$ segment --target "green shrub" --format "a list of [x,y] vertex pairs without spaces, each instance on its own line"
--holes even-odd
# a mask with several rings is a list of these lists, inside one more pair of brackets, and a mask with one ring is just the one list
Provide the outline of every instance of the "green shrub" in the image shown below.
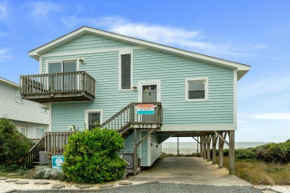
[[75,132],[72,136],[69,137],[68,144],[65,148],[65,154],[64,152],[65,161],[62,166],[64,174],[69,181],[81,182],[90,183],[101,183],[106,181],[117,180],[122,178],[126,162],[120,158],[117,152],[124,148],[124,140],[120,134],[113,130],[101,129],[96,128],[90,131]]
[[36,166],[34,176],[32,176],[36,179],[46,179],[57,180],[61,180],[65,177],[63,177],[63,173],[59,170],[55,169],[45,166]]
[[16,127],[12,124],[9,120],[0,118],[0,163],[1,165],[10,166],[18,164],[18,162],[29,150],[32,147],[33,143],[28,140],[24,135],[17,131]]
[[266,162],[271,163],[269,162],[285,164],[290,163],[290,140],[285,141],[287,142],[279,143],[271,143],[261,146],[257,147],[256,156],[258,160],[262,160]]

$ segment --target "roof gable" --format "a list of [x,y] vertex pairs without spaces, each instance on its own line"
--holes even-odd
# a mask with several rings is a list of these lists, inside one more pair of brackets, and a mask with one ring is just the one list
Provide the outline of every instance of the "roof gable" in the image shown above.
[[45,52],[40,52],[43,54],[54,54],[64,52],[79,51],[90,50],[94,50],[111,48],[128,47],[133,45],[126,43],[107,38],[93,34],[85,34],[81,36],[76,38],[49,51]]
[[243,64],[226,60],[205,55],[196,53],[163,45],[147,41],[126,36],[118,34],[97,29],[85,26],[74,31],[59,38],[28,52],[30,56],[38,60],[39,56],[76,39],[82,36],[89,34],[93,34],[107,39],[114,40],[121,43],[139,46],[172,54],[196,60],[221,66],[228,68],[235,69],[238,71],[238,80],[250,70],[250,66]]

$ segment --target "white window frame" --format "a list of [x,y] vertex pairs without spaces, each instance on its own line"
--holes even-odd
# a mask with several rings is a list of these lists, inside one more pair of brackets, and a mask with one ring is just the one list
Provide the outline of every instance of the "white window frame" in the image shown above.
[[91,113],[100,113],[100,126],[103,122],[103,110],[101,109],[92,109],[88,110],[85,110],[85,122],[87,130],[89,127],[89,122],[88,118],[89,118],[88,114]]
[[[119,91],[130,91],[135,90],[131,87],[133,87],[133,49],[123,49],[119,50]],[[131,56],[131,70],[130,68],[131,74],[129,75],[131,75],[130,79],[132,80],[130,80],[131,88],[129,89],[122,89],[122,75],[121,71],[122,67],[121,62],[121,56],[123,55],[127,55],[125,54],[130,54]]]
[[157,93],[157,102],[161,102],[161,80],[140,80],[142,81],[138,81],[138,102],[143,102],[142,100],[143,86],[148,85],[156,85]]
[[[15,90],[15,101],[18,103],[23,104],[23,101],[20,90],[16,89],[18,90]],[[21,97],[21,101],[18,101],[17,99],[17,95],[18,91]]]
[[46,127],[38,127],[37,130],[37,138],[38,138],[41,139],[41,137],[39,138],[39,137],[40,132],[39,134],[40,130],[43,130],[44,132],[43,131],[45,137],[45,128]]
[[[61,63],[61,70],[62,72],[60,73],[63,73],[63,63],[66,62],[72,61],[76,61],[76,71],[79,71],[80,59],[81,59],[85,60],[82,58],[68,58],[68,59],[52,60],[47,60],[46,63],[46,71],[44,71],[48,74],[49,73],[48,70],[49,64],[54,63]],[[77,82],[77,87],[79,90],[80,85],[79,84],[79,77],[77,77],[78,81]],[[48,80],[48,76],[46,82],[48,83],[49,82]],[[47,83],[47,87],[49,86]]]
[[[185,101],[188,102],[197,102],[208,101],[209,99],[209,85],[208,87],[209,82],[209,78],[207,77],[198,77],[196,78],[186,78],[185,81]],[[192,81],[205,81],[205,98],[203,99],[189,99],[189,82],[191,82]]]
[[21,126],[16,126],[17,130],[21,133],[20,129],[23,128],[25,129],[25,133],[24,136],[28,135],[27,134],[27,127]]
[[[52,60],[47,60],[46,63],[46,71],[44,72],[48,73],[48,67],[50,63],[61,63],[63,64],[63,62],[74,61],[76,61],[76,71],[79,71],[80,59],[84,59],[82,58],[65,58],[67,59]],[[63,71],[63,66],[62,64],[61,67],[62,73]]]

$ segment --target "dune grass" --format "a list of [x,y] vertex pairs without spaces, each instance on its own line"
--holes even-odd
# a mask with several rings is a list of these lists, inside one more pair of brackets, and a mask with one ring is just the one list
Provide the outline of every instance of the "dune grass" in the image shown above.
[[[290,185],[290,164],[285,164],[285,165],[274,163],[268,163],[261,161],[252,160],[248,161],[242,160],[236,160],[235,163],[236,176],[237,176],[249,182],[254,185]],[[228,168],[228,157],[224,157],[224,167]]]

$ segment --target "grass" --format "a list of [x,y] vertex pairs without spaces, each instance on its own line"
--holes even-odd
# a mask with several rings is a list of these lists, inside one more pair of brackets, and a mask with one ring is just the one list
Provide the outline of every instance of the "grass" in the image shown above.
[[0,176],[3,177],[12,178],[29,179],[33,179],[34,173],[35,173],[34,169],[16,169],[18,170],[10,171],[0,170]]
[[[290,185],[290,164],[285,164],[285,165],[274,163],[267,163],[262,161],[250,160],[251,161],[243,160],[236,160],[235,163],[236,176],[237,176],[249,182],[254,185]],[[228,167],[228,157],[224,157],[224,165],[227,169]],[[217,159],[217,164],[218,162],[218,157]]]

